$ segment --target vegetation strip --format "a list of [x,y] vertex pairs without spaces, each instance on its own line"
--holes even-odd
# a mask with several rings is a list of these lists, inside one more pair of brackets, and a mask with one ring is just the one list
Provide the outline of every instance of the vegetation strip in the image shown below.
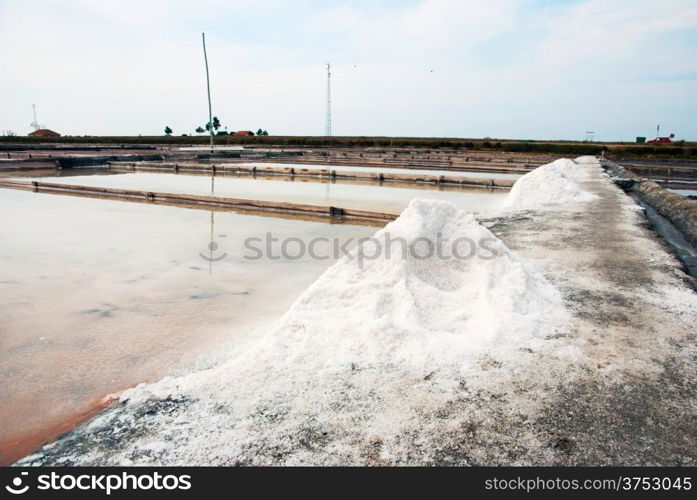
[[[239,145],[263,147],[342,147],[423,148],[534,153],[544,153],[569,156],[600,155],[604,152],[620,157],[667,158],[682,158],[694,160],[697,156],[697,148],[694,142],[675,142],[669,145],[657,144],[615,143],[598,143],[567,141],[536,141],[532,140],[417,137],[343,136],[253,136],[224,135],[216,137],[216,144],[221,145]],[[142,145],[205,145],[208,141],[208,136],[168,136],[71,136],[35,139],[17,136],[9,137],[0,137],[0,143],[9,144],[57,144]]]

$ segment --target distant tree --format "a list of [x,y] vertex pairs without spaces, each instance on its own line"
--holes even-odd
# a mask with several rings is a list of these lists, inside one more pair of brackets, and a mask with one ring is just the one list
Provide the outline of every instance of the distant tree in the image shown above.
[[262,135],[264,136],[268,136],[269,134],[267,130],[263,130]]
[[263,135],[263,131],[260,127],[256,133],[257,136],[261,136]]
[[[221,124],[218,118],[214,116],[212,122],[212,127],[214,131],[217,131],[220,127],[221,129]],[[211,129],[211,122],[207,122],[205,126],[205,131],[210,131]]]
[[187,137],[189,135],[185,133],[184,133],[180,135],[183,137]]
[[166,126],[164,130],[164,133],[168,136],[170,136],[171,135],[173,131],[172,130],[169,126]]
[[195,131],[198,134],[200,134],[204,132],[204,129],[200,126],[196,128]]
[[248,133],[249,136],[253,136],[255,135],[254,132],[250,131]]

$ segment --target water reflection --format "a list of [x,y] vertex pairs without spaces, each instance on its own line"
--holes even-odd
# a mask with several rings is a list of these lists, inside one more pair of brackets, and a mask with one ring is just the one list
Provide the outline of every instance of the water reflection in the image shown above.
[[227,164],[228,167],[241,166],[251,167],[255,166],[259,168],[270,167],[315,170],[327,169],[338,172],[353,172],[418,175],[445,175],[457,177],[516,180],[521,177],[524,173],[492,172],[484,172],[480,167],[479,171],[470,171],[450,170],[447,166],[440,170],[418,168],[414,169],[382,167],[354,166],[336,165],[310,164],[277,163],[269,162],[248,162],[243,163]]
[[[450,201],[470,212],[477,213],[498,207],[507,194],[507,190],[497,189],[458,187],[407,186],[388,183],[362,183],[328,182],[322,183],[307,179],[290,177],[259,180],[249,177],[224,176],[216,174],[215,196],[271,201],[334,206],[355,209],[399,214],[412,199],[420,197]],[[68,184],[191,194],[210,194],[209,176],[138,172],[96,176],[72,176],[64,182]],[[55,178],[47,177],[36,179],[55,182]]]

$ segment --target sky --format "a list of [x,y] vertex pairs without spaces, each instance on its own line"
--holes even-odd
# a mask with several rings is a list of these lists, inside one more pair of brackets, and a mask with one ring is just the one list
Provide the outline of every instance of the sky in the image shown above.
[[189,134],[208,121],[201,33],[205,31],[210,68],[213,112],[229,130],[268,130],[271,135],[324,135],[326,107],[326,62],[332,65],[332,135],[358,135],[583,140],[587,131],[594,131],[596,140],[634,140],[636,136],[654,137],[659,123],[662,136],[673,132],[678,139],[697,140],[697,0],[324,0],[231,0],[215,1],[165,0],[0,0],[0,130],[23,135],[31,131],[32,103],[37,105],[39,123],[65,135],[160,135],[168,125],[176,135]]

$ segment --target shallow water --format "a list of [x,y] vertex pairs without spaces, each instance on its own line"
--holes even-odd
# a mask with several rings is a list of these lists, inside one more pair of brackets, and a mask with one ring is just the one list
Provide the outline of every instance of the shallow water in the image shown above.
[[[508,190],[481,188],[440,188],[414,189],[388,184],[358,184],[335,182],[318,182],[294,178],[268,180],[245,177],[208,176],[138,172],[109,175],[72,175],[63,182],[67,184],[153,191],[196,194],[259,200],[334,206],[398,214],[415,198],[426,198],[450,201],[465,210],[475,213],[497,208],[507,194]],[[56,177],[33,177],[33,179],[57,182]]]
[[[692,276],[697,277],[697,248],[688,241],[683,233],[674,226],[672,222],[658,213],[655,208],[643,201],[640,197],[635,194],[631,194],[632,198],[641,206],[645,209],[647,217],[655,231],[665,239],[685,266],[688,273]],[[696,195],[697,191],[693,191]]]
[[[247,259],[259,253],[245,246],[246,238],[255,237],[254,247],[263,250],[267,232],[279,241],[297,237],[305,244],[315,237],[335,238],[341,242],[374,234],[376,228],[198,210],[1,189],[0,194],[0,326],[0,430],[0,464],[17,458],[45,440],[68,428],[93,409],[102,397],[130,386],[186,370],[233,345],[238,346],[266,329],[334,260],[335,255],[325,259],[330,243],[316,247],[323,259],[295,258],[297,241],[283,257],[278,242],[273,245],[273,258]],[[415,197],[448,200],[469,211],[478,212],[498,207],[507,191],[474,188],[436,189],[424,186],[417,189],[374,184],[331,183],[158,173],[124,173],[73,169],[30,176],[35,179],[72,184],[204,194],[243,198],[327,205],[398,213]]]
[[697,189],[668,189],[668,191],[678,194],[682,196],[697,196]]
[[266,167],[278,167],[314,170],[329,169],[339,172],[359,172],[403,174],[417,175],[421,174],[430,175],[444,175],[456,177],[464,177],[494,179],[503,179],[516,180],[524,174],[512,173],[486,172],[478,171],[452,171],[446,168],[441,170],[427,169],[414,169],[379,167],[371,167],[335,165],[302,164],[284,163],[260,162],[249,162],[245,163],[228,164],[229,166]]
[[[0,385],[0,463],[10,460],[33,439],[45,439],[54,429],[88,410],[100,397],[140,382],[154,380],[190,365],[199,354],[219,351],[225,343],[237,343],[256,334],[251,332],[281,316],[299,294],[333,262],[311,258],[247,261],[243,240],[270,232],[278,238],[294,236],[306,241],[315,236],[353,238],[372,235],[376,228],[251,216],[227,212],[216,212],[1,189],[0,194]],[[211,240],[218,246],[212,252]]]

